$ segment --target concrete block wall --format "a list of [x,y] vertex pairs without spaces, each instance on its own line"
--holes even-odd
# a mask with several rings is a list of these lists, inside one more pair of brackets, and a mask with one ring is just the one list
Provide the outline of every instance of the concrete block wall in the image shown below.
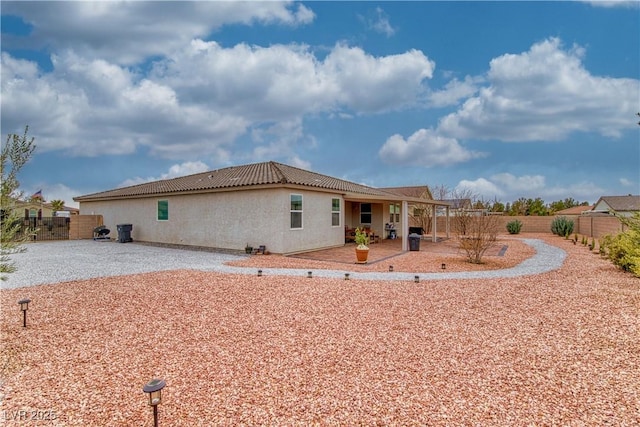
[[[88,239],[93,239],[93,229],[103,224],[103,219],[102,215],[72,215],[70,219],[69,240]],[[114,232],[118,232],[112,229],[110,235],[113,239]]]
[[[582,215],[571,216],[567,215],[566,218],[574,220],[574,233],[591,237],[600,238],[607,234],[617,234],[626,230],[621,223],[616,217],[610,216],[580,216]],[[551,233],[551,224],[556,216],[500,216],[500,233],[507,233],[506,224],[517,219],[522,223],[521,233]],[[439,216],[437,226],[438,235],[441,236],[445,234],[446,226],[446,218],[440,217]],[[454,219],[452,216],[451,221],[451,233],[454,234],[453,223]]]

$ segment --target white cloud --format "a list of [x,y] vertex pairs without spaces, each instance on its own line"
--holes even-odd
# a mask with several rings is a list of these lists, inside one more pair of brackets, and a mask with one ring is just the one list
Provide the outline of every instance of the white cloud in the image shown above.
[[492,200],[496,198],[506,203],[514,201],[522,197],[527,198],[541,198],[547,203],[571,197],[579,201],[592,201],[601,195],[605,190],[593,182],[584,181],[565,186],[547,186],[545,177],[541,175],[528,175],[518,176],[508,173],[499,173],[488,178],[482,177],[473,180],[465,179],[460,181],[456,187],[457,191],[468,190],[473,194],[484,200]]
[[615,7],[630,8],[636,8],[640,7],[640,2],[637,0],[594,0],[590,1],[585,1],[595,7],[613,8]]
[[361,113],[369,113],[396,110],[415,104],[424,90],[423,80],[432,78],[435,63],[427,58],[422,52],[414,49],[402,54],[377,57],[368,54],[359,48],[337,45],[327,56],[320,68],[322,75],[328,82],[337,103]]
[[549,39],[533,45],[529,51],[519,54],[506,54],[492,60],[487,78],[490,85],[481,89],[478,95],[467,100],[459,110],[443,118],[439,124],[438,131],[457,138],[494,139],[505,141],[538,141],[561,140],[576,132],[597,132],[608,137],[619,137],[623,131],[631,129],[635,123],[628,118],[635,114],[640,83],[638,79],[601,77],[591,75],[583,66],[582,61],[585,50],[576,46],[568,50],[563,50],[559,39]]
[[454,105],[458,103],[460,99],[471,97],[478,91],[478,86],[483,80],[482,78],[467,76],[462,82],[457,79],[454,79],[448,82],[443,90],[435,91],[429,95],[429,102],[435,107],[442,107],[450,105]]
[[136,64],[150,56],[160,56],[182,48],[192,39],[204,37],[227,24],[282,24],[292,26],[307,24],[313,21],[315,14],[304,5],[290,2],[263,1],[259,2],[198,1],[194,2],[132,2],[2,2],[3,14],[21,15],[25,21],[34,25],[34,32],[30,38],[35,47],[44,47],[56,50],[70,46],[80,55],[88,59],[103,59],[109,62],[128,65]]
[[210,167],[206,163],[199,161],[193,162],[186,162],[179,164],[172,165],[169,170],[158,177],[145,177],[147,178],[137,177],[128,179],[119,184],[118,187],[125,187],[159,180],[168,179],[209,171]]
[[394,164],[417,165],[428,167],[442,165],[450,165],[467,161],[471,159],[485,156],[486,154],[470,151],[461,146],[456,139],[444,137],[438,134],[431,129],[420,129],[405,140],[401,135],[396,134],[388,138],[379,151],[379,157],[385,162]]
[[620,184],[624,187],[630,187],[634,185],[634,183],[630,180],[626,178],[620,178],[619,180]]
[[396,31],[390,23],[389,17],[381,7],[377,7],[375,11],[375,17],[369,20],[369,28],[370,28],[377,32],[386,35],[388,38],[394,35]]
[[63,200],[66,207],[71,207],[78,208],[80,204],[73,201],[73,197],[78,196],[78,192],[61,183],[51,183],[45,182],[31,188],[25,191],[25,195],[30,195],[40,190],[47,203],[56,200]]
[[526,175],[517,177],[509,173],[500,173],[492,176],[491,180],[509,192],[530,191],[536,191],[544,188],[545,184],[545,177],[541,175]]
[[[338,45],[321,62],[304,46],[275,45],[265,48],[242,44],[226,49],[216,43],[197,40],[157,62],[149,75],[143,76],[124,67],[99,59],[87,59],[70,50],[52,56],[54,69],[43,74],[33,63],[2,54],[2,126],[11,129],[28,123],[39,132],[38,151],[64,150],[75,156],[91,156],[132,153],[141,147],[147,147],[150,153],[168,158],[180,159],[197,150],[204,156],[228,157],[237,138],[255,129],[286,127],[287,123],[300,122],[304,115],[317,113],[342,114],[342,110],[357,114],[396,110],[415,104],[423,88],[423,80],[432,76],[433,63],[420,52],[413,50],[402,54],[379,57],[368,55],[362,49]],[[299,143],[308,143],[309,137],[298,131]]]
[[494,183],[484,178],[479,178],[473,181],[469,180],[461,180],[454,189],[454,193],[466,194],[467,192],[471,195],[478,197],[480,199],[490,199],[503,197],[506,193]]

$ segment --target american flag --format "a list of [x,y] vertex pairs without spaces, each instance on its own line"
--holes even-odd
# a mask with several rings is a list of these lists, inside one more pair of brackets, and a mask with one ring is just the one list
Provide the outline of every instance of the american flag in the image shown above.
[[43,200],[42,191],[43,190],[38,190],[38,191],[34,193],[31,197],[31,199],[38,199]]

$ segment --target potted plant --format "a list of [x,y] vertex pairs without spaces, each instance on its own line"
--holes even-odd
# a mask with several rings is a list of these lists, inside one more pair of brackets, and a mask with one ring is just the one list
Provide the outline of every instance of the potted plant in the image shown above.
[[367,262],[369,250],[368,244],[369,242],[369,236],[364,230],[360,228],[356,228],[355,233],[356,253],[357,259],[357,263],[361,263],[363,264]]

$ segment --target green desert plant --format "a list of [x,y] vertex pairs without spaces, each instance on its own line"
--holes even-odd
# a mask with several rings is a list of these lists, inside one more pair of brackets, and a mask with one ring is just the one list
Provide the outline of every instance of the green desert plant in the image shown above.
[[355,233],[355,242],[357,245],[359,250],[360,249],[368,249],[369,239],[369,237],[365,230],[360,228],[356,228]]
[[605,254],[613,263],[621,268],[634,274],[635,276],[640,277],[640,213],[636,212],[632,217],[625,217],[619,216],[620,221],[629,229],[614,236],[609,235],[601,239],[601,254],[604,249]]
[[519,234],[521,230],[522,226],[522,222],[516,219],[516,220],[510,222],[506,224],[506,228],[510,235],[511,234]]
[[570,235],[573,231],[574,225],[574,221],[562,216],[556,218],[552,221],[551,228],[552,233],[561,236],[566,237]]

